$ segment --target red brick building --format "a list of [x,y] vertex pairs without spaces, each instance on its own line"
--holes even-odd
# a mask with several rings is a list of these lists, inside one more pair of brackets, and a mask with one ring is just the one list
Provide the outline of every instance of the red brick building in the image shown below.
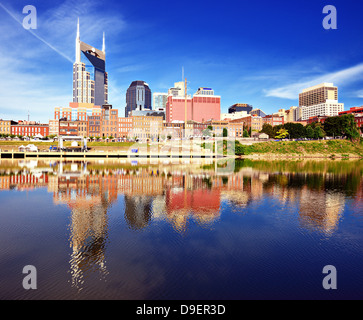
[[[211,120],[220,120],[221,100],[221,96],[215,96],[213,90],[206,88],[199,88],[197,93],[192,97],[187,97],[187,120],[192,120],[198,122],[203,122]],[[166,122],[181,121],[185,121],[185,97],[175,96],[169,95],[167,100],[166,107]]]
[[49,124],[40,124],[35,122],[23,121],[18,121],[18,123],[11,126],[11,134],[32,137],[39,135],[43,137],[49,136]]
[[267,123],[274,127],[274,126],[283,125],[284,123],[284,117],[276,116],[272,115],[268,115],[262,118],[262,120],[263,124]]

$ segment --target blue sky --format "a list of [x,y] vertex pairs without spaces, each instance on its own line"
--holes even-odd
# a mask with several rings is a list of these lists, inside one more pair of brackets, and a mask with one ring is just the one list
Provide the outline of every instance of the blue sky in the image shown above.
[[[227,1],[193,1],[173,2],[161,0],[151,1],[76,1],[72,0],[54,1],[36,1],[0,0],[0,73],[0,118],[17,120],[26,119],[29,110],[31,120],[46,122],[52,118],[55,106],[67,106],[72,99],[72,65],[75,54],[76,19],[80,17],[81,41],[102,48],[102,32],[106,33],[107,70],[109,74],[109,102],[124,115],[126,89],[133,80],[145,80],[153,92],[165,92],[176,82],[182,80],[182,66],[188,80],[191,94],[199,87],[211,87],[222,97],[221,112],[226,112],[229,106],[235,103],[248,103],[269,113],[298,104],[298,93],[304,88],[324,82],[332,82],[339,87],[339,101],[345,103],[345,109],[363,104],[363,2],[358,0],[330,1],[311,0],[297,1],[286,0],[262,1],[231,0]],[[321,24],[325,16],[322,11],[325,5],[334,5],[337,9],[338,30],[325,30]],[[37,29],[30,31],[22,28],[23,7],[30,4],[37,8]]]

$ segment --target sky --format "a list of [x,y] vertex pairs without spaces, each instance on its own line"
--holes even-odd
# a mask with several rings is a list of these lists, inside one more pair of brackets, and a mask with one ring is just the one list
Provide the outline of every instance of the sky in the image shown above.
[[[54,116],[54,107],[59,106],[67,107],[72,100],[72,68],[75,57],[76,20],[80,18],[80,36],[82,41],[101,49],[103,31],[106,35],[106,67],[109,78],[109,101],[122,117],[126,103],[126,91],[132,81],[143,80],[148,83],[152,92],[165,92],[177,82],[182,80],[182,68],[188,83],[188,93],[193,94],[200,87],[211,87],[221,98],[221,112],[227,112],[229,107],[236,103],[247,103],[268,113],[276,112],[280,109],[298,105],[298,94],[305,88],[325,82],[331,82],[339,88],[339,102],[345,103],[345,109],[363,104],[363,2],[359,0],[267,0],[253,1],[241,0],[209,1],[189,0],[172,2],[164,0],[146,1],[80,1],[72,0],[40,1],[0,0],[0,118],[15,120],[31,120],[47,123]],[[337,29],[323,29],[324,14],[322,9],[327,5],[335,5],[337,12]],[[36,8],[37,28],[28,30],[23,27],[23,8],[30,4]]]

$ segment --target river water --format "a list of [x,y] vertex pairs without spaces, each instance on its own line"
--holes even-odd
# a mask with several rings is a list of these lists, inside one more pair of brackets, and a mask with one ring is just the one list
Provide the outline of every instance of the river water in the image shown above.
[[[0,167],[0,299],[60,299],[187,300],[288,299],[362,299],[363,286],[363,161],[268,161],[233,160],[214,162],[177,159],[177,162],[150,162],[104,161],[78,162],[1,160]],[[336,269],[337,290],[327,290],[323,287],[324,267],[329,265]],[[24,278],[23,268],[30,265],[36,268],[36,289],[25,290],[23,286]]]

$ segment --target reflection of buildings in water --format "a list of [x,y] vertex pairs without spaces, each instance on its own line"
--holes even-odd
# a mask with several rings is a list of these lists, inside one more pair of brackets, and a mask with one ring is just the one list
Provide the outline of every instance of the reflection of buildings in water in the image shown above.
[[356,196],[352,205],[353,211],[354,213],[359,215],[363,215],[363,180],[362,180],[359,185]]
[[176,179],[170,183],[165,192],[165,198],[167,214],[167,218],[176,230],[182,232],[186,230],[187,222],[189,217],[193,217],[200,225],[207,225],[209,224],[220,216],[220,199],[221,201],[220,189],[212,187],[212,182],[210,179],[203,177],[193,177],[186,175],[183,176],[175,177]]
[[38,174],[34,175],[30,173],[22,173],[15,175],[0,176],[0,190],[8,190],[16,188],[21,191],[24,190],[30,190],[43,187],[47,187],[48,183],[48,175],[44,173],[39,172]]
[[125,195],[124,202],[125,200],[125,219],[131,229],[138,230],[147,227],[152,217],[152,213],[153,197],[147,196],[137,196],[139,195],[131,196]]
[[152,215],[153,219],[164,219],[166,215],[166,209],[167,211],[165,197],[164,195],[158,195],[154,197],[152,201]]
[[103,278],[107,273],[105,262],[105,251],[107,240],[108,217],[107,213],[109,208],[117,198],[117,179],[113,176],[103,176],[85,175],[84,172],[78,172],[75,165],[71,166],[71,172],[67,172],[62,169],[57,177],[52,179],[52,187],[49,189],[54,191],[53,196],[55,204],[66,204],[71,210],[70,237],[70,245],[72,252],[70,261],[72,280],[72,285],[76,287],[81,287],[86,275],[93,271],[98,271]]
[[302,225],[309,229],[311,228],[320,230],[328,234],[332,232],[336,229],[345,205],[345,196],[341,193],[323,190],[321,191],[317,191],[309,189],[305,186],[301,189],[300,200],[299,218]]
[[[323,215],[309,208],[309,202],[315,202],[307,200],[309,192],[319,198],[320,194],[335,189],[334,184],[339,180],[336,175],[331,175],[331,182],[328,174],[323,174],[323,178],[307,173],[272,173],[264,172],[250,168],[242,168],[239,172],[224,176],[215,170],[215,166],[209,166],[177,165],[171,166],[160,164],[154,167],[112,168],[98,164],[85,165],[82,161],[73,163],[59,163],[58,167],[53,166],[46,168],[34,168],[30,165],[35,174],[25,173],[26,168],[16,169],[19,174],[0,176],[0,189],[18,188],[22,189],[43,186],[48,186],[48,191],[53,193],[55,203],[67,203],[70,207],[87,208],[91,206],[92,201],[104,201],[110,205],[117,199],[118,194],[123,194],[127,197],[127,205],[128,209],[125,213],[126,220],[136,228],[141,228],[147,226],[151,218],[166,218],[179,230],[185,229],[189,217],[193,217],[201,224],[205,224],[216,219],[220,214],[220,203],[221,199],[229,201],[235,206],[246,207],[252,202],[269,195],[279,200],[284,205],[290,202],[301,206],[302,221],[310,228],[314,223],[322,225],[328,230],[334,225],[334,221],[339,220],[336,212],[343,194],[333,193],[338,195],[329,200],[329,194],[325,198],[325,207]],[[362,181],[353,203],[353,209],[358,213],[362,213]],[[44,170],[53,170],[58,169],[51,174],[46,174]]]
[[104,202],[98,203],[96,201],[87,205],[83,202],[76,207],[72,209],[70,229],[70,247],[72,248],[72,252],[70,261],[72,280],[72,285],[79,288],[82,284],[86,275],[92,271],[99,271],[102,278],[107,274],[105,263],[105,252],[107,240],[107,225],[108,227],[107,214],[108,204]]

